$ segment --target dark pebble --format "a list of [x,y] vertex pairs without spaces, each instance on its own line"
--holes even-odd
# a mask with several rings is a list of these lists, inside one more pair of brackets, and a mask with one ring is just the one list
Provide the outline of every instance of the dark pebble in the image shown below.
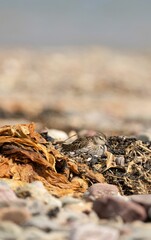
[[146,220],[147,216],[146,212],[144,208],[138,204],[124,199],[124,197],[115,197],[110,196],[100,199],[96,199],[93,203],[93,210],[97,213],[100,218],[115,218],[118,216],[120,216],[123,220],[125,222],[131,222],[137,220],[143,221]]

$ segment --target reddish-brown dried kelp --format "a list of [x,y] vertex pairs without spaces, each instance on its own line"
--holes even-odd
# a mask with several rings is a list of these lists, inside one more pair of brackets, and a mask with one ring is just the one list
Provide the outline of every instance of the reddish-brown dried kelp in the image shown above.
[[[51,143],[48,144],[46,140],[38,133],[35,130],[34,124],[32,123],[30,124],[24,124],[12,126],[5,126],[0,128],[0,178],[8,178],[27,182],[31,182],[37,180],[41,180],[53,195],[60,196],[70,194],[78,195],[86,191],[88,184],[88,180],[96,182],[100,182],[104,181],[103,175],[94,172],[85,165],[81,165],[81,164],[77,167],[77,171],[75,171],[75,164],[73,167],[72,160],[62,154],[57,150],[54,147]],[[85,168],[86,174],[82,173]]]

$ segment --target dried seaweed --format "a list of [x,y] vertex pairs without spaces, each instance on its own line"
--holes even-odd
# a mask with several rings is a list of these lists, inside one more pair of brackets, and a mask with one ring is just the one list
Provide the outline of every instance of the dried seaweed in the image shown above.
[[[12,126],[5,126],[0,128],[0,177],[13,179],[17,181],[30,182],[37,180],[41,180],[53,195],[60,196],[70,194],[78,195],[86,191],[89,182],[93,181],[98,182],[104,181],[103,176],[90,170],[86,165],[80,163],[77,168],[76,164],[72,164],[72,160],[55,149],[53,145],[45,140],[40,134],[35,131],[34,124],[33,123],[29,124],[25,124]],[[84,175],[83,169],[85,168],[86,174]]]
[[[112,138],[112,143],[110,138],[109,140],[109,145],[110,143],[109,149],[114,153],[114,166],[112,166],[105,171],[106,170],[101,170],[104,171],[104,176],[107,182],[109,183],[116,184],[119,188],[122,194],[127,194],[125,195],[134,194],[144,194],[151,193],[151,143],[147,142],[145,143],[141,141],[134,138],[116,137]],[[116,159],[117,159],[119,155],[121,158],[122,154],[125,161],[125,162],[123,166],[119,165],[115,160]]]

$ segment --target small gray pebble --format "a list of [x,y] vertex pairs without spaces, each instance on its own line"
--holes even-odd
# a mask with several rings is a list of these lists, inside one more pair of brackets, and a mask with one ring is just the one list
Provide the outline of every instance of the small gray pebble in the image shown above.
[[60,226],[56,223],[49,219],[47,216],[43,215],[37,215],[39,216],[34,216],[25,224],[24,225],[25,228],[30,227],[35,227],[44,231],[49,232],[53,230],[59,230],[60,228]]

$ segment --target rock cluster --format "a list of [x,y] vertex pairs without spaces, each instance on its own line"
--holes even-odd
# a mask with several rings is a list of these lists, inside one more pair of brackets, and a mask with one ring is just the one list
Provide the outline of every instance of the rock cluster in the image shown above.
[[84,195],[80,198],[75,198],[71,196],[66,196],[59,198],[52,196],[46,189],[42,183],[38,181],[31,183],[24,183],[23,185],[19,185],[18,181],[4,179],[0,179],[0,239],[3,240],[11,239],[16,240],[32,240],[36,239],[41,240],[94,240],[103,240],[107,239],[116,240],[122,240],[149,239],[150,235],[151,219],[151,195],[133,195],[128,197],[120,196],[116,186],[113,185],[100,183],[92,185]]

